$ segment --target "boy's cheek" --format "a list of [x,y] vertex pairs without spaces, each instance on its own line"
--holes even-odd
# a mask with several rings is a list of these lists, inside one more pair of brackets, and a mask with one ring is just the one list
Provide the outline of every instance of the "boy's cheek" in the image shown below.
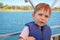
[[49,20],[49,18],[45,20],[46,24]]

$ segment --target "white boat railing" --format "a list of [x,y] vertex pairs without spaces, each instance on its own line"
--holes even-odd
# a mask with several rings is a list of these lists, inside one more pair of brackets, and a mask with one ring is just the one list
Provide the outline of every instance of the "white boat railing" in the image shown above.
[[[0,38],[3,38],[16,35],[20,35],[20,32],[16,32],[14,33],[7,34],[1,35],[0,34]],[[52,35],[52,37],[60,36],[60,34],[54,34],[56,35]]]
[[14,32],[16,33],[12,33],[1,35],[0,34],[0,38],[4,38],[10,36],[19,35],[21,33],[19,32]]
[[52,37],[60,36],[60,34],[54,34],[56,35],[52,35]]
[[60,26],[52,26],[49,28],[60,28]]

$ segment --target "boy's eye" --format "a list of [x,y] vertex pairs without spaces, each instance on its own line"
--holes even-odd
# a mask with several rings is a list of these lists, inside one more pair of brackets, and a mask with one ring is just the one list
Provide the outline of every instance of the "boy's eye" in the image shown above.
[[46,18],[50,17],[46,15],[45,15]]
[[42,16],[44,14],[39,14],[37,15]]

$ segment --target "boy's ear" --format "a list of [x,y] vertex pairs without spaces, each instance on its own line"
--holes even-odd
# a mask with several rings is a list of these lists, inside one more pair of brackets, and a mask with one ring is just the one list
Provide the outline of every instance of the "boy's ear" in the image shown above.
[[33,12],[32,15],[33,20],[35,15]]

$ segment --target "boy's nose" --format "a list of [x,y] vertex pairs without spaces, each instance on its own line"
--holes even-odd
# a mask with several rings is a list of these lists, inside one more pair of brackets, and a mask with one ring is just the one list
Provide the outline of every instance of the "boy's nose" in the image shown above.
[[45,16],[42,16],[41,19],[44,20],[45,18]]

